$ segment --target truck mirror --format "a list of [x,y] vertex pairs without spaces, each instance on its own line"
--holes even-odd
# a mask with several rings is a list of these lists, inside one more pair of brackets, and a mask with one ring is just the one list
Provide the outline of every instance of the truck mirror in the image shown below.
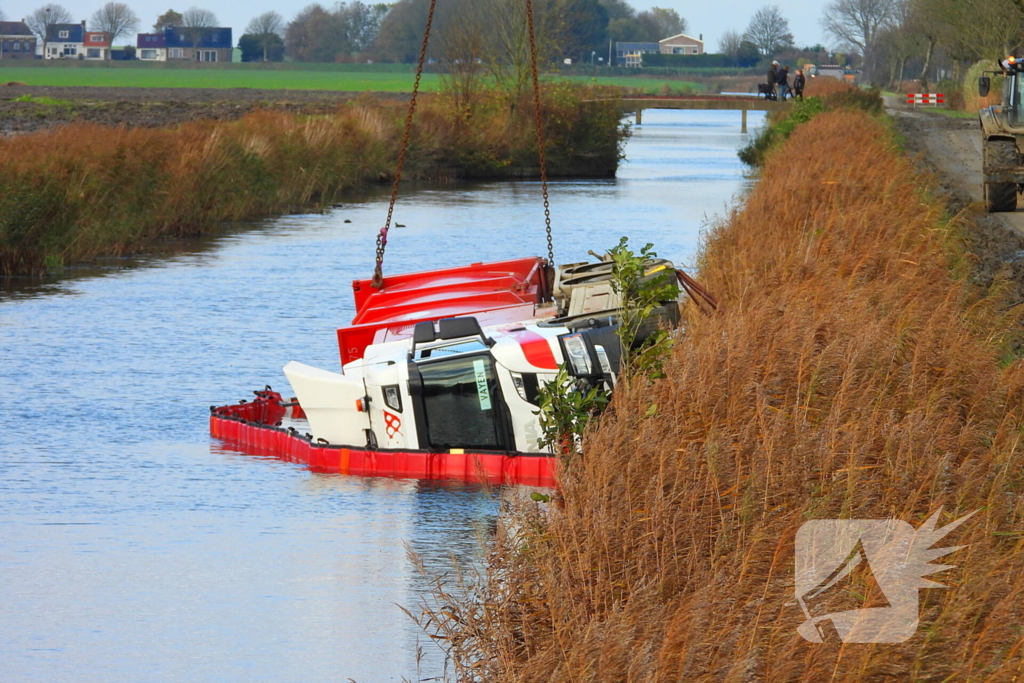
[[978,78],[978,89],[979,97],[987,97],[989,93],[991,84],[991,79],[987,76],[983,76]]

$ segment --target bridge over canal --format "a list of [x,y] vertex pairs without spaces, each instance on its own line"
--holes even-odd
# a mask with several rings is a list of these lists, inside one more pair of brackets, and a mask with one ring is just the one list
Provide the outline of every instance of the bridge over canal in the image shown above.
[[711,110],[729,110],[740,111],[742,115],[742,132],[747,133],[747,111],[774,111],[785,110],[791,103],[768,100],[754,95],[741,94],[737,95],[676,96],[638,96],[621,98],[623,113],[635,113],[636,123],[642,125],[642,113],[646,109]]

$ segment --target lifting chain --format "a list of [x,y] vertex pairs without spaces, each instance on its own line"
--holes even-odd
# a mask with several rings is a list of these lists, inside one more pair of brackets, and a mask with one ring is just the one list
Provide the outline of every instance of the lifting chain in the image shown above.
[[[412,94],[407,115],[393,182],[386,222],[376,239],[376,262],[371,284],[378,289],[383,288],[383,279],[382,268],[388,233],[392,222],[394,207],[396,202],[416,105],[418,92],[437,0],[431,0],[427,18],[423,41],[419,55]],[[537,57],[532,0],[525,0],[526,6],[532,76],[536,139],[538,150],[545,220],[546,237],[548,250],[548,263],[554,265],[553,249],[546,165],[546,157],[544,144]]]
[[423,67],[425,62],[432,22],[434,16],[437,0],[431,0],[426,22],[423,40],[419,54],[414,83],[409,108],[407,114],[393,181],[386,221],[376,239],[376,262],[371,285],[379,290],[383,287],[383,280],[382,267],[388,233],[391,226],[394,209],[397,197],[414,115]]
[[547,179],[545,146],[544,144],[539,82],[532,0],[525,0],[527,17],[532,76],[536,139],[538,151],[544,210],[546,235],[548,252],[548,262],[550,266],[554,267],[553,247]]

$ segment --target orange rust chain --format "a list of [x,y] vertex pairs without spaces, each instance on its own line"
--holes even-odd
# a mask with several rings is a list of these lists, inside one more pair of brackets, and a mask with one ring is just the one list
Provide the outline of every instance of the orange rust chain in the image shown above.
[[382,267],[388,232],[390,228],[400,183],[414,115],[423,67],[425,62],[431,27],[437,0],[431,0],[426,22],[424,36],[419,55],[409,109],[406,117],[403,135],[400,146],[385,225],[378,234],[376,241],[376,263],[371,283],[373,287],[379,289],[383,287]]
[[554,266],[553,248],[546,166],[546,156],[543,135],[539,82],[532,0],[525,0],[526,6],[532,76],[535,122],[535,128],[539,159],[548,252],[548,261],[550,266]]

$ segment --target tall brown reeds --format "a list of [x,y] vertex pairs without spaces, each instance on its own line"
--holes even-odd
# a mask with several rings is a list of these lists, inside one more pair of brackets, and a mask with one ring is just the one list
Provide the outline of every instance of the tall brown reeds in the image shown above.
[[[57,264],[140,250],[160,236],[199,235],[222,223],[329,205],[354,185],[388,179],[393,170],[407,104],[369,97],[342,106],[330,116],[262,110],[235,121],[198,121],[167,129],[70,125],[51,131],[0,139],[0,274],[32,273]],[[536,173],[537,157],[531,112],[512,112],[492,93],[483,89],[470,114],[442,96],[426,97],[415,121],[406,178],[504,177]],[[614,174],[625,135],[614,103],[583,104],[585,90],[554,83],[544,89],[550,175]]]
[[[506,515],[484,578],[461,594],[450,587],[424,619],[455,659],[459,680],[513,682],[842,681],[1013,681],[1022,675],[1024,588],[1024,478],[1020,460],[1024,409],[1024,367],[1003,342],[1016,332],[1018,309],[1004,310],[998,291],[976,292],[964,279],[971,263],[958,238],[962,220],[946,221],[925,180],[899,152],[885,123],[860,111],[824,112],[800,127],[771,155],[744,206],[711,231],[701,256],[700,280],[720,298],[721,309],[713,316],[693,315],[665,370],[668,378],[652,383],[635,381],[618,388],[611,407],[585,439],[585,453],[561,470],[561,505],[524,505]],[[794,602],[794,537],[807,519],[902,519],[916,526],[941,506],[943,523],[979,509],[945,544],[968,546],[941,560],[956,567],[935,577],[950,588],[921,590],[920,627],[913,638],[901,644],[809,643],[796,633],[805,616]],[[878,599],[877,588],[856,584],[866,600]]]

